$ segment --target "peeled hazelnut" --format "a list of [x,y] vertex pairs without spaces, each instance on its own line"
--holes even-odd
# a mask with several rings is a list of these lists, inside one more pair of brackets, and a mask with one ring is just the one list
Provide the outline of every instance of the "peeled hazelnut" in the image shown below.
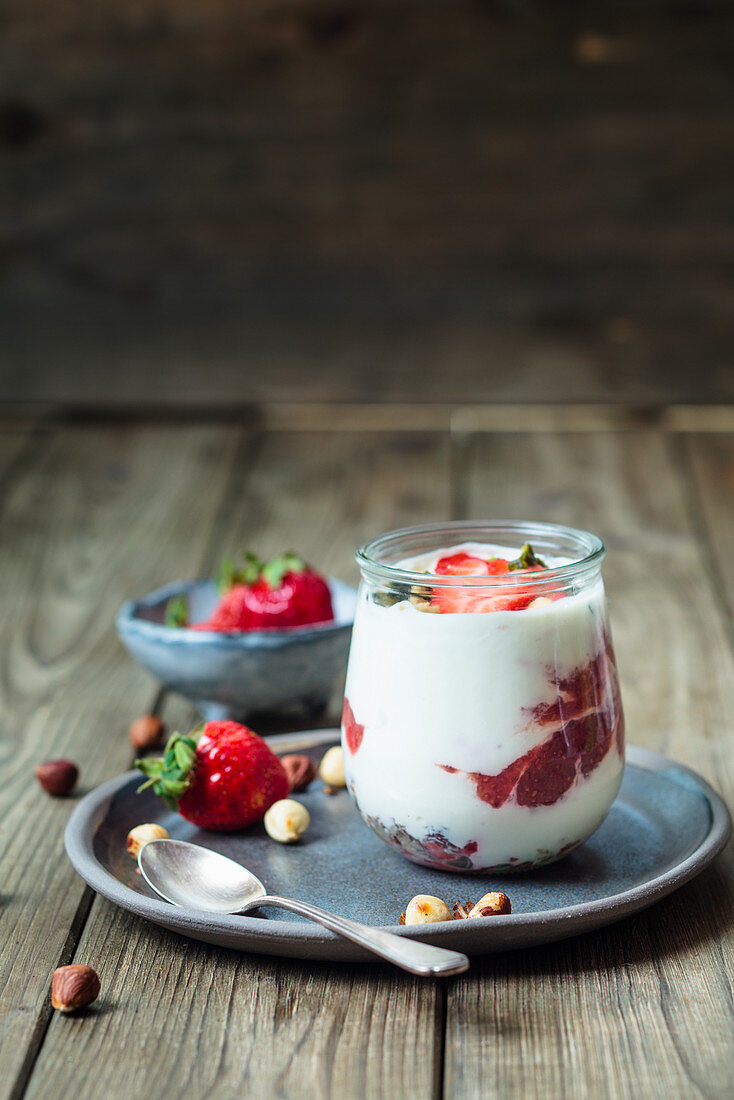
[[326,785],[333,788],[341,788],[346,786],[343,751],[340,746],[334,746],[327,751],[321,760],[318,771],[321,778]]
[[129,738],[133,746],[139,750],[145,750],[160,746],[165,732],[165,726],[161,719],[154,715],[147,714],[140,717],[131,724],[129,731]]
[[453,914],[442,900],[434,896],[424,895],[417,895],[411,899],[407,907],[405,915],[405,925],[411,925],[431,923],[453,920]]
[[52,760],[39,765],[35,770],[35,775],[43,789],[50,794],[57,797],[65,796],[72,791],[78,780],[78,769],[73,762],[66,760]]
[[146,823],[134,827],[128,834],[126,842],[127,850],[132,857],[136,859],[141,848],[150,841],[161,839],[167,839],[170,835],[166,829],[160,825],[155,823]]
[[81,964],[73,964],[60,967],[54,971],[52,979],[52,1004],[53,1008],[63,1013],[68,1013],[84,1007],[95,1001],[100,992],[100,981],[98,975],[91,967]]
[[293,799],[283,799],[274,803],[264,815],[264,826],[269,836],[275,840],[285,844],[298,840],[306,830],[310,821],[310,815],[303,805]]
[[491,892],[486,894],[476,903],[468,914],[469,918],[473,918],[498,915],[511,913],[511,904],[507,895],[502,892]]
[[286,772],[291,791],[296,792],[304,791],[315,778],[317,773],[317,767],[309,757],[299,754],[290,754],[281,757],[281,762]]

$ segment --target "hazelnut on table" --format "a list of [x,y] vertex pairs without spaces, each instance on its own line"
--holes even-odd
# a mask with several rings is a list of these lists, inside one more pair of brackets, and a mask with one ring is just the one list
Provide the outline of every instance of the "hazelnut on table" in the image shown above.
[[141,716],[132,723],[129,729],[129,738],[133,746],[139,750],[145,750],[160,746],[165,732],[165,725],[159,717],[151,714]]
[[77,766],[71,761],[64,759],[46,761],[36,767],[35,774],[38,782],[46,792],[55,797],[62,797],[70,793],[76,785],[79,774]]
[[52,979],[52,991],[51,996],[53,1008],[63,1013],[68,1013],[87,1006],[96,1000],[100,992],[100,981],[98,976],[92,968],[83,964],[71,964],[55,969]]

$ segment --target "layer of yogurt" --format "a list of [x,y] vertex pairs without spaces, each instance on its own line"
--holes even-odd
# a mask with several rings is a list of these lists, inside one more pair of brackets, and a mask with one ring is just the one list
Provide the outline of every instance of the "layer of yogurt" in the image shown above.
[[[547,724],[533,720],[532,711],[559,704],[558,683],[609,653],[604,591],[601,579],[582,591],[521,610],[458,614],[427,613],[405,599],[385,607],[363,589],[356,615],[345,697],[363,732],[357,752],[345,751],[346,774],[364,817],[378,819],[388,829],[398,825],[417,840],[439,833],[458,849],[477,842],[471,862],[478,867],[537,859],[540,849],[556,852],[588,836],[604,817],[621,784],[622,759],[613,739],[609,751],[589,775],[579,774],[570,789],[552,805],[522,806],[511,800],[497,808],[479,799],[471,774],[496,775],[550,737]],[[462,551],[482,557],[517,557],[517,549],[467,542],[401,561],[400,568],[432,573],[439,558]],[[616,674],[612,665],[603,691],[616,690]],[[608,697],[590,701],[590,709],[613,706]],[[543,557],[549,568],[566,562]]]

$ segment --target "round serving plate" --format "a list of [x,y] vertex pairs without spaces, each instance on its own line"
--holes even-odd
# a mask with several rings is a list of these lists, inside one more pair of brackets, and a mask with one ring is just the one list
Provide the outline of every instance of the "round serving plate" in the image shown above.
[[[92,791],[79,802],[67,826],[64,843],[73,866],[91,887],[118,906],[184,936],[233,949],[316,960],[375,961],[375,957],[321,927],[272,908],[260,916],[212,915],[169,905],[151,892],[124,847],[129,829],[143,822],[160,822],[174,838],[190,840],[235,859],[256,873],[270,892],[305,900],[342,915],[474,955],[547,943],[607,925],[651,905],[697,875],[724,846],[731,833],[731,819],[723,800],[699,775],[664,756],[630,746],[621,791],[606,820],[588,841],[557,863],[525,874],[484,876],[434,871],[412,864],[388,847],[363,823],[346,790],[327,796],[319,780],[297,798],[308,807],[312,823],[302,842],[287,846],[272,842],[261,825],[234,835],[201,831],[167,809],[149,790],[139,794],[140,772],[128,772]],[[512,915],[448,922],[416,928],[398,927],[398,918],[412,896],[419,893],[438,895],[449,905],[501,889],[511,898]],[[339,738],[338,730],[318,730],[269,738],[269,743],[278,753],[303,752],[316,760]]]

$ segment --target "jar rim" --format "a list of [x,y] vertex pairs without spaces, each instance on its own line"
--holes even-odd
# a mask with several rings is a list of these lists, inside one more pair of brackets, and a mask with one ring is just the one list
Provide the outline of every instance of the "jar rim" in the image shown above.
[[[384,582],[425,585],[430,583],[431,587],[456,587],[458,581],[462,586],[489,588],[518,583],[534,586],[547,585],[549,581],[563,583],[598,570],[606,552],[602,539],[591,532],[554,523],[500,520],[472,520],[425,524],[396,529],[373,538],[359,547],[355,556],[362,572]],[[462,542],[496,542],[499,535],[517,538],[519,545],[530,542],[538,553],[549,552],[562,541],[578,547],[579,557],[562,565],[535,572],[517,571],[510,574],[487,576],[445,576],[431,574],[428,582],[426,573],[403,568],[378,558],[379,553],[386,554],[398,544],[402,546],[401,558],[410,557],[410,543],[417,545],[423,538],[436,535],[435,548]],[[438,539],[442,533],[449,541]]]

